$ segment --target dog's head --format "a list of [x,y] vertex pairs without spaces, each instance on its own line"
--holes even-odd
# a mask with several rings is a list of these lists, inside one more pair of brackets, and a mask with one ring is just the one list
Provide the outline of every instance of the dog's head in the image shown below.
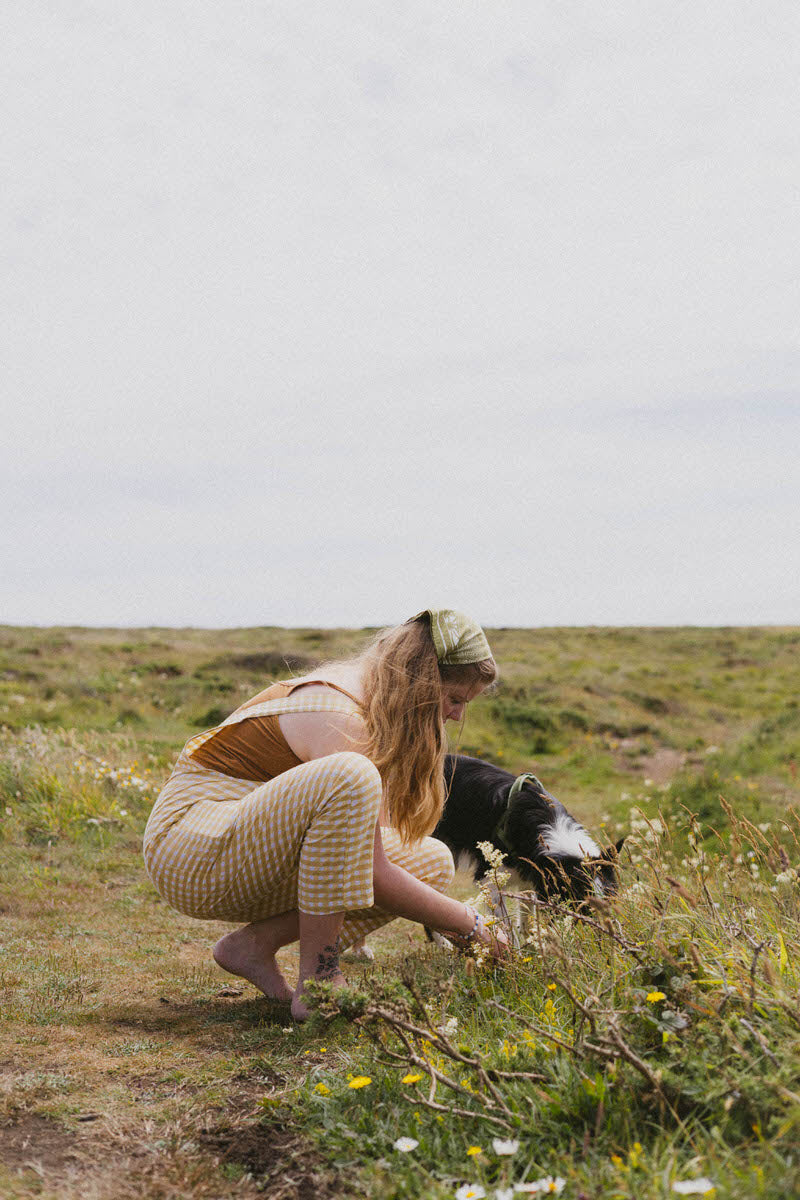
[[501,828],[502,839],[508,847],[508,862],[541,899],[560,899],[579,906],[591,899],[612,895],[618,888],[618,855],[625,838],[602,851],[593,838],[536,779],[527,782],[510,800]]
[[524,863],[521,859],[517,868],[519,874],[526,878],[539,898],[545,900],[562,900],[579,908],[587,905],[593,899],[601,899],[612,895],[617,891],[618,877],[618,854],[625,839],[620,839],[617,844],[600,851],[596,857],[579,857],[572,855],[541,854],[536,858]]

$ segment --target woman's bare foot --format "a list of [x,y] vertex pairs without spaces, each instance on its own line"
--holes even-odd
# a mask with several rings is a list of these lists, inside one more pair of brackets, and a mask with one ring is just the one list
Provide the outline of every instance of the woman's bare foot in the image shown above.
[[275,957],[276,946],[269,945],[270,941],[265,935],[264,923],[260,922],[245,926],[222,937],[213,948],[213,957],[220,967],[231,974],[244,978],[260,989],[267,997],[284,1002],[292,999],[293,993],[280,970]]

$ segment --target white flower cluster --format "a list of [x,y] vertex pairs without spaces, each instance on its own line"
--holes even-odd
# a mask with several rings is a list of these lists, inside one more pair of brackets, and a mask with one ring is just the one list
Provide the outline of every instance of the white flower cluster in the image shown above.
[[710,1195],[715,1189],[715,1184],[707,1176],[694,1179],[681,1181],[674,1181],[672,1184],[672,1190],[678,1194],[689,1195]]
[[148,791],[152,786],[151,782],[142,777],[131,767],[122,767],[114,768],[104,759],[97,758],[90,763],[83,760],[76,760],[73,764],[74,769],[82,773],[88,773],[93,780],[100,782],[108,781],[117,788],[133,790],[143,793]]
[[644,880],[640,879],[636,879],[627,886],[620,890],[620,894],[629,898],[643,895],[650,892],[650,885]]
[[[550,1175],[533,1181],[516,1183],[510,1186],[496,1188],[493,1194],[494,1200],[512,1200],[517,1195],[559,1195],[566,1184],[565,1178]],[[478,1183],[460,1185],[454,1193],[454,1200],[484,1200],[487,1195],[485,1188]],[[495,1154],[501,1157],[510,1157],[518,1152],[520,1144],[517,1139],[507,1139],[493,1138],[492,1145]],[[418,1147],[419,1141],[412,1137],[404,1136],[398,1138],[393,1144],[395,1149],[401,1153],[410,1153]],[[482,1150],[478,1146],[469,1148],[468,1154],[480,1154]]]
[[[534,1195],[559,1195],[563,1189],[566,1181],[560,1177],[547,1176],[535,1181],[524,1183],[518,1183],[510,1187],[496,1188],[493,1194],[494,1200],[512,1200],[515,1195],[523,1194]],[[455,1191],[455,1200],[483,1200],[487,1195],[486,1191],[481,1184],[464,1184]]]
[[478,907],[491,914],[505,914],[504,906],[500,894],[502,889],[509,881],[511,877],[510,872],[504,868],[505,854],[488,841],[478,842],[477,849],[481,852],[490,869],[479,884],[479,894],[476,901]]
[[483,856],[489,867],[491,872],[498,878],[498,882],[506,883],[510,877],[510,874],[502,869],[505,861],[505,854],[488,841],[477,842],[477,847]]
[[656,842],[667,830],[660,817],[646,818],[641,809],[632,808],[629,813],[629,827],[631,834],[641,835],[644,841]]

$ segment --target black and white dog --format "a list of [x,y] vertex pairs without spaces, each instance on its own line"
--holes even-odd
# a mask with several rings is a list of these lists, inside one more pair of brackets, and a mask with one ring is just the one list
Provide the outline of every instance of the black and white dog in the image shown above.
[[450,848],[457,865],[463,866],[465,857],[469,856],[476,881],[483,879],[490,869],[477,847],[477,842],[489,842],[506,856],[504,866],[514,873],[525,890],[533,891],[538,899],[559,899],[580,905],[590,898],[612,895],[617,886],[617,856],[625,839],[602,851],[588,832],[533,775],[522,776],[516,787],[514,774],[485,761],[462,755],[448,755],[444,761],[447,797],[443,814],[433,834]]
[[[517,787],[515,775],[483,760],[461,755],[447,755],[445,761],[446,800],[443,814],[432,835],[450,848],[457,866],[464,867],[468,859],[476,882],[488,875],[490,867],[477,847],[478,842],[488,842],[505,855],[504,866],[512,872],[511,890],[531,891],[539,900],[562,900],[579,907],[592,897],[600,898],[614,894],[617,886],[617,857],[625,838],[602,851],[586,829],[531,775],[522,776]],[[361,942],[352,947],[349,957],[372,959],[372,951]]]

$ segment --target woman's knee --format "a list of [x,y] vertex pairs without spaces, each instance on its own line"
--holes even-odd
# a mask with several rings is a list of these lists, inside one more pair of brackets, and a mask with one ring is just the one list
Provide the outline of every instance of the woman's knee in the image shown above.
[[341,793],[351,798],[354,794],[363,795],[364,804],[379,806],[382,793],[382,783],[380,773],[370,759],[363,755],[352,751],[343,751],[330,756],[331,764],[337,779],[342,785]]

